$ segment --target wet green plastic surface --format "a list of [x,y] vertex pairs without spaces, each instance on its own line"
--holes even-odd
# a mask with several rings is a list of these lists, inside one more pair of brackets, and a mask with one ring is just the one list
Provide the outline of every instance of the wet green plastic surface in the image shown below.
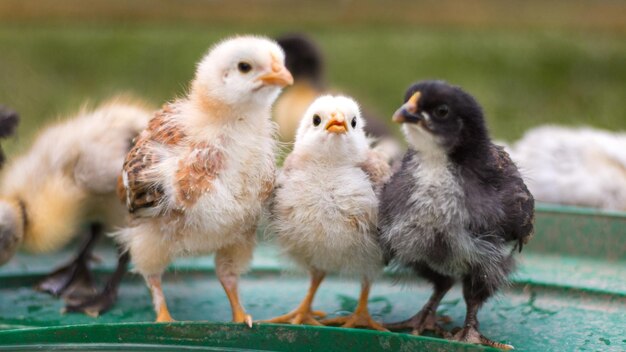
[[[76,314],[61,315],[62,302],[45,294],[34,292],[30,286],[44,274],[71,256],[71,249],[49,256],[20,255],[8,265],[0,268],[0,331],[0,349],[33,350],[36,345],[63,350],[156,350],[159,344],[176,345],[176,350],[348,351],[415,351],[469,351],[488,350],[483,347],[453,343],[437,338],[411,336],[407,334],[382,333],[350,329],[256,325],[251,330],[241,325],[206,322],[228,322],[231,308],[215,275],[212,257],[178,260],[165,278],[164,289],[174,319],[196,323],[157,324],[145,323],[154,320],[149,294],[142,280],[136,275],[129,275],[121,288],[118,305],[98,319]],[[520,264],[512,285],[486,304],[479,314],[482,333],[495,340],[512,344],[520,351],[626,351],[626,215],[577,209],[540,206],[537,218],[537,234],[519,257]],[[255,319],[265,319],[291,310],[299,303],[307,289],[308,280],[303,273],[287,269],[288,263],[271,243],[263,242],[256,251],[251,272],[242,278],[241,293],[245,306]],[[386,321],[403,319],[415,313],[430,295],[430,288],[424,282],[386,274],[374,285],[370,299],[370,309],[375,319]],[[359,291],[358,282],[349,278],[329,277],[322,285],[314,303],[315,308],[324,310],[332,316],[346,314],[355,307]],[[450,329],[461,324],[466,310],[458,285],[446,297],[438,313],[450,315],[454,322],[445,326]],[[97,251],[104,261],[96,265],[99,281],[103,280],[113,267],[114,250],[104,244]]]

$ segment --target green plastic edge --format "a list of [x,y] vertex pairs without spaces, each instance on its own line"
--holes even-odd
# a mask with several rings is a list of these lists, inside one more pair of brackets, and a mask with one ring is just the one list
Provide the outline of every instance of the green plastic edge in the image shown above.
[[251,329],[242,324],[195,322],[178,322],[165,324],[145,323],[120,323],[116,324],[76,325],[8,331],[0,332],[0,351],[14,350],[17,345],[21,350],[48,348],[62,348],[66,349],[87,348],[91,345],[109,350],[132,350],[135,345],[137,350],[148,350],[152,346],[169,346],[174,350],[184,350],[190,347],[207,347],[211,350],[288,351],[438,351],[444,352],[457,351],[471,352],[476,351],[499,351],[492,348],[421,336],[414,336],[406,334],[326,327],[298,326],[270,324],[254,324]]

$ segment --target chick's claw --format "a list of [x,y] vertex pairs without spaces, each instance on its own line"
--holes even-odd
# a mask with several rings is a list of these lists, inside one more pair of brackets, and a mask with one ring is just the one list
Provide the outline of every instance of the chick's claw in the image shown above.
[[233,320],[233,322],[238,323],[245,323],[250,329],[252,326],[253,320],[250,314],[242,313],[241,314],[237,314],[237,315]]
[[457,328],[453,330],[451,335],[448,339],[456,341],[476,344],[480,344],[504,350],[513,350],[514,348],[512,345],[500,343],[492,340],[486,337],[479,332],[475,327],[471,326],[466,326],[463,328]]
[[327,316],[327,314],[325,312],[321,311],[313,311],[310,313],[314,316],[319,318],[323,318]]

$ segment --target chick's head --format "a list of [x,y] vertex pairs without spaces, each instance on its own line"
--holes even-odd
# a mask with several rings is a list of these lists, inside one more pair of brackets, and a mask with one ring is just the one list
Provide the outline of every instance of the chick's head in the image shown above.
[[365,121],[361,116],[358,104],[350,97],[325,95],[318,98],[312,103],[303,116],[297,134],[294,147],[294,151],[307,151],[310,156],[319,160],[329,162],[347,160],[354,160],[365,153],[368,149],[368,142],[364,131]]
[[251,36],[242,36],[225,40],[215,45],[205,56],[198,65],[195,79],[193,85],[195,91],[210,100],[220,102],[238,110],[245,110],[259,108],[269,108],[277,97],[283,87],[293,84],[293,77],[284,64],[285,57],[282,49],[273,41],[267,38]]
[[439,152],[451,155],[459,152],[472,151],[488,142],[488,134],[481,107],[473,97],[458,87],[450,85],[442,81],[424,81],[415,84],[408,89],[405,95],[405,103],[393,115],[393,121],[404,124],[402,128],[408,142],[415,150],[425,152]]

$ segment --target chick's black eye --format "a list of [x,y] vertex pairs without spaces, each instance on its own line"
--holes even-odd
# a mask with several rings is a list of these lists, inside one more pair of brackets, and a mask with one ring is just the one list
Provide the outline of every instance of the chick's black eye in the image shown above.
[[357,124],[356,117],[353,117],[351,121],[351,124],[352,128],[355,128]]
[[449,112],[449,108],[446,104],[436,107],[434,112],[435,116],[439,118],[446,118]]
[[247,73],[251,71],[252,67],[249,63],[245,62],[239,62],[237,66],[238,70],[242,73]]
[[321,122],[321,120],[320,116],[316,114],[316,115],[313,116],[313,124],[314,126],[318,126]]

